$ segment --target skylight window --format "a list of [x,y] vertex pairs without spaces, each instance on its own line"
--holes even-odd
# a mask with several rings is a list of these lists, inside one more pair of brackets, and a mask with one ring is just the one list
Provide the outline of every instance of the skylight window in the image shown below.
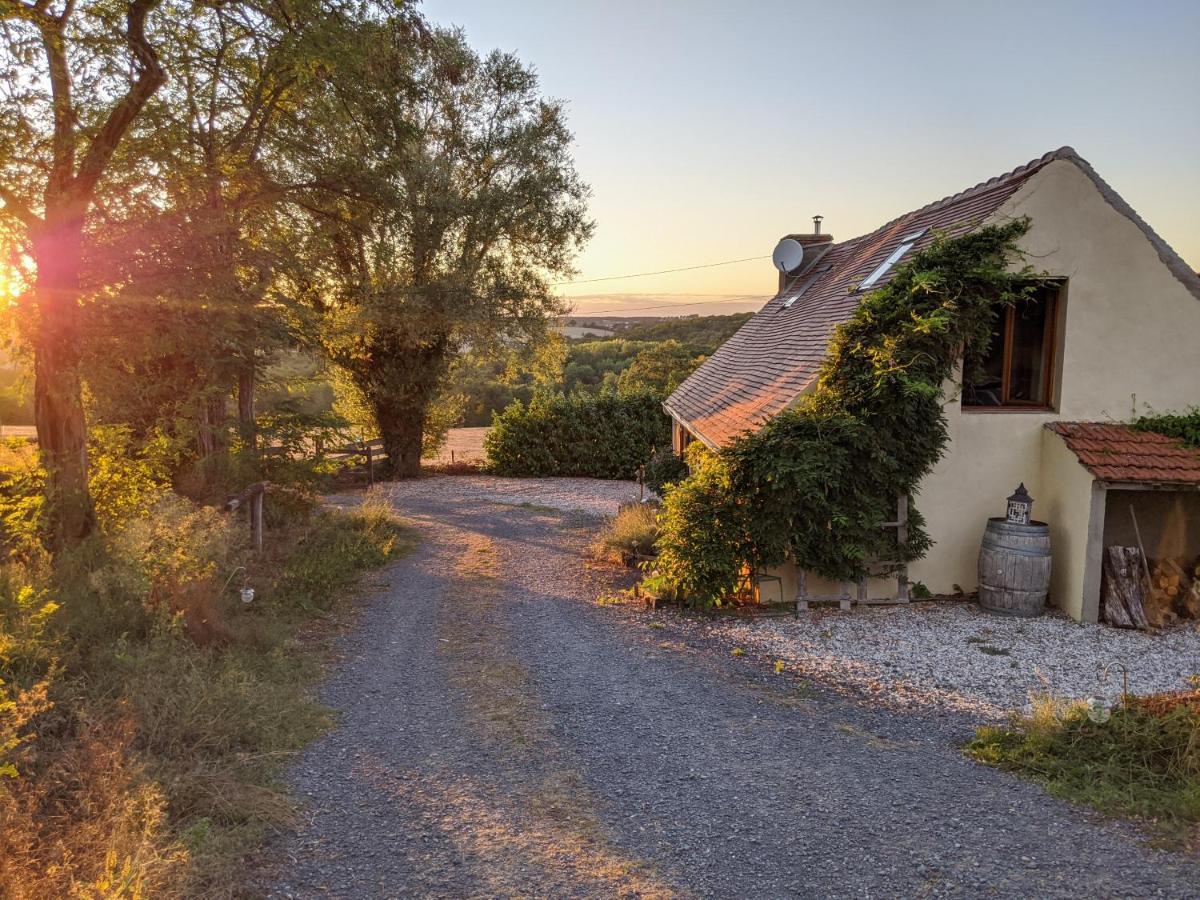
[[903,238],[901,244],[874,270],[857,286],[860,291],[872,288],[914,245],[925,232],[924,229]]
[[788,309],[815,283],[826,273],[832,268],[829,264],[815,271],[792,295],[788,297],[780,307],[780,311]]

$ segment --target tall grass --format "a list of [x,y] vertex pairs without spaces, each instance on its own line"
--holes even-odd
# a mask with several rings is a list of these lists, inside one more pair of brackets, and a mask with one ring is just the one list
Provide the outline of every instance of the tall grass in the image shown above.
[[[288,820],[293,806],[276,781],[282,766],[331,722],[307,689],[321,668],[306,623],[332,608],[364,569],[380,565],[411,546],[412,536],[378,504],[355,513],[302,511],[268,534],[268,553],[254,558],[247,552],[244,523],[161,490],[149,492],[150,505],[52,566],[33,549],[0,569],[0,897],[60,897],[235,896],[243,865],[268,826]],[[256,588],[256,599],[247,607],[237,596],[243,584]]]
[[1009,727],[982,727],[967,748],[968,754],[981,761],[1036,780],[1055,796],[1089,804],[1108,814],[1134,817],[1150,823],[1165,836],[1179,840],[1196,839],[1200,822],[1200,692],[1135,698],[1113,710],[1107,722],[1093,722],[1081,704],[1038,703],[1031,715],[1016,718]]
[[625,506],[603,525],[592,544],[592,551],[595,558],[628,565],[653,555],[658,532],[657,518],[658,510],[656,505],[639,503]]

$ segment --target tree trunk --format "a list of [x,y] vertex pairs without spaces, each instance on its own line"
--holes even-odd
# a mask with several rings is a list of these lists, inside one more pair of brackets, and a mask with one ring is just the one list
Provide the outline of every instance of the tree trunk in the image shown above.
[[246,447],[253,451],[257,445],[257,439],[255,405],[255,393],[256,375],[252,362],[243,365],[238,374],[237,396],[239,429]]
[[200,399],[200,418],[197,436],[198,455],[203,459],[222,451],[226,448],[228,442],[224,431],[227,417],[226,397],[221,394]]
[[49,224],[34,239],[38,317],[34,354],[35,362],[34,406],[40,453],[46,472],[47,519],[50,545],[54,551],[79,542],[91,533],[95,525],[94,509],[88,488],[87,427],[82,401],[78,315],[83,217],[81,212],[64,216],[60,222]]
[[371,399],[387,458],[383,470],[386,475],[396,478],[414,478],[420,475],[422,443],[428,404],[409,400],[401,400],[389,397]]

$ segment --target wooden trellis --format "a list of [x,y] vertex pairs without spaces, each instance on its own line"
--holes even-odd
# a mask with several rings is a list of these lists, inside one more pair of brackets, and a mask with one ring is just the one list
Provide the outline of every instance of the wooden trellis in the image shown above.
[[[852,604],[907,604],[910,599],[907,565],[902,559],[894,560],[875,560],[869,565],[894,567],[897,586],[895,595],[890,597],[873,598],[868,595],[868,576],[861,577],[856,581],[844,580],[839,583],[838,594],[813,595],[808,593],[808,573],[804,570],[798,571],[796,603],[797,612],[809,609],[809,603],[822,602],[837,602],[841,610],[849,610]],[[896,520],[882,523],[878,527],[897,530],[897,547],[904,548],[908,540],[908,511],[909,499],[907,495],[897,497],[897,513]]]

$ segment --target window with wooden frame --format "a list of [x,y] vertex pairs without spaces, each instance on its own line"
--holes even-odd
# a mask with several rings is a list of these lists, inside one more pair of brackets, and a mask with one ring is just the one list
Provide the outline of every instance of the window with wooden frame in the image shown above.
[[988,348],[976,372],[975,381],[964,383],[962,407],[974,409],[1047,410],[1052,406],[1055,371],[1055,342],[1061,284],[1047,283],[1039,286],[1031,297],[1005,310],[1000,316]]

